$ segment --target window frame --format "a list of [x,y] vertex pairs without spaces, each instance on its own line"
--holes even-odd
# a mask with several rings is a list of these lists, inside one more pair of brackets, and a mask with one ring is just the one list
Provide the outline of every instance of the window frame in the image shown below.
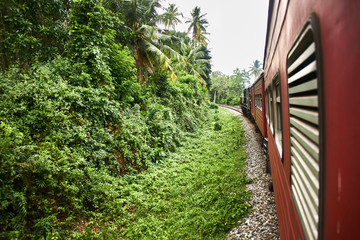
[[[310,27],[312,31],[313,42],[315,43],[315,50],[316,54],[315,58],[316,62],[316,77],[318,96],[318,104],[319,124],[318,128],[319,132],[319,137],[318,141],[319,153],[318,157],[319,169],[318,175],[319,180],[318,199],[319,203],[318,208],[318,224],[317,228],[318,232],[318,239],[323,239],[324,223],[324,217],[325,181],[325,150],[324,152],[326,135],[325,128],[326,120],[325,122],[324,83],[324,77],[322,64],[323,64],[322,58],[323,59],[321,43],[320,25],[317,15],[313,13],[308,19],[304,25],[298,36],[295,40],[288,54],[287,61],[287,78],[289,79],[288,69],[290,65],[289,60],[289,56],[291,52],[301,41],[302,35],[306,32],[308,27]],[[295,203],[295,199],[293,189],[291,189],[291,193]],[[290,182],[291,186],[293,181],[291,170]],[[289,104],[289,114],[290,112],[290,101],[288,98]],[[291,122],[289,125],[289,131],[291,131]],[[288,91],[289,94],[289,84],[287,84]],[[305,230],[303,224],[301,223],[303,230]],[[300,216],[299,216],[300,223],[302,221]],[[291,139],[291,133],[289,138],[289,142]],[[306,235],[305,231],[303,235]],[[298,208],[297,210],[299,215]],[[291,162],[292,165],[292,159]]]
[[283,142],[283,118],[281,90],[281,83],[279,73],[276,73],[272,81],[272,89],[271,93],[272,97],[273,119],[273,127],[274,129],[273,134],[275,142],[276,145],[281,159],[283,163],[283,149],[284,151]]
[[273,115],[274,117],[273,100],[273,95],[272,93],[273,89],[272,82],[268,87],[268,96],[269,112],[269,119],[268,117],[269,121],[270,130],[272,134],[273,136],[274,134],[274,125],[273,127],[274,120]]

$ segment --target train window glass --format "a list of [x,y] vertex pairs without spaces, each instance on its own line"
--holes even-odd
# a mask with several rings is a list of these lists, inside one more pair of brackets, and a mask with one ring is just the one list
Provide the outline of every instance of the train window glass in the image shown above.
[[269,86],[266,90],[265,95],[266,111],[266,116],[268,124],[270,125],[270,114],[269,116],[270,111],[270,107],[269,92],[269,88],[270,88]]
[[260,94],[256,94],[255,97],[255,105],[258,109],[262,111],[262,95]]
[[274,79],[273,82],[273,90],[272,94],[274,100],[273,101],[274,117],[273,115],[274,123],[274,135],[277,148],[281,158],[282,158],[282,148],[283,150],[282,143],[282,120],[281,99],[281,95],[280,84],[279,75],[277,74]]
[[273,135],[274,133],[274,125],[273,127],[274,119],[274,108],[273,97],[272,88],[270,88],[269,95],[269,99],[270,109],[269,113],[270,113],[269,119],[270,123],[270,129]]
[[307,239],[318,239],[319,215],[320,169],[320,152],[319,141],[320,137],[319,126],[318,81],[318,75],[316,55],[317,53],[312,29],[310,24],[306,26],[288,54],[287,65],[289,105],[290,139],[291,167],[291,190],[304,233]]

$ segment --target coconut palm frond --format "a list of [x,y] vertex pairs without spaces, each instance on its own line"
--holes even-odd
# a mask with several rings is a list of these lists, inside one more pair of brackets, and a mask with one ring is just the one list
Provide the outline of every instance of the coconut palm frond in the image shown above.
[[190,25],[188,29],[188,34],[192,29],[192,36],[195,41],[202,44],[206,46],[207,42],[206,44],[207,38],[204,36],[207,34],[206,29],[207,28],[209,23],[208,22],[205,18],[206,14],[201,14],[200,11],[201,11],[199,7],[195,7],[191,12],[191,14],[192,18],[186,21],[186,23],[190,23]]

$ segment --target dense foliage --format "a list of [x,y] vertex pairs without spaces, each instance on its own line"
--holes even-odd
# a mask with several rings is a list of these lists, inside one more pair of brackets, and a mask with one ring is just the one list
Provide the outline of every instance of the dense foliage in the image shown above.
[[[144,90],[144,95],[151,97],[151,101],[143,101],[125,108],[123,103],[115,99],[116,87],[111,90],[89,86],[77,86],[73,84],[74,78],[82,78],[75,73],[60,73],[61,69],[70,68],[68,61],[55,61],[45,65],[41,64],[34,66],[26,73],[14,70],[1,77],[1,101],[0,150],[1,206],[0,210],[2,231],[21,236],[34,233],[45,238],[56,229],[78,223],[82,218],[87,219],[98,211],[107,210],[106,202],[120,201],[120,193],[112,186],[112,182],[125,174],[140,172],[148,167],[150,163],[162,161],[169,151],[180,145],[182,131],[195,129],[203,112],[201,90],[197,88],[197,79],[191,76],[185,77],[174,83],[165,78],[163,84],[167,84],[166,91],[161,91],[157,85],[152,91],[158,91],[166,95],[169,99],[161,99],[155,94],[139,88],[139,93]],[[132,95],[128,92],[128,98],[136,99]],[[135,78],[133,84],[137,84]]]
[[248,71],[242,70],[237,69],[233,71],[233,75],[229,76],[217,71],[212,73],[211,76],[212,87],[211,91],[212,101],[219,103],[236,106],[236,105],[240,105],[240,99],[242,95],[244,89],[250,82],[250,76]]
[[1,0],[0,5],[0,69],[6,69],[15,63],[24,68],[28,67],[32,63],[34,58],[45,61],[54,57],[58,54],[64,53],[64,45],[67,37],[66,22],[69,11],[70,1],[66,0],[60,1],[36,0],[19,1],[17,0]]
[[[174,29],[180,15],[175,5],[170,5],[166,13],[159,15],[157,11],[161,6],[159,0],[134,0],[128,1],[106,0],[30,0],[26,1],[4,0],[0,5],[0,239],[114,239],[128,238],[209,239],[220,238],[238,219],[247,214],[249,207],[244,201],[250,196],[243,188],[247,181],[242,172],[244,154],[241,149],[243,138],[239,123],[225,115],[208,115],[208,111],[217,112],[217,104],[209,104],[209,89],[214,79],[212,94],[218,92],[219,99],[223,99],[218,78],[211,77],[211,53],[207,47],[205,14],[200,14],[200,8],[195,8],[189,21],[193,34],[192,38]],[[242,79],[241,72],[234,73],[233,81],[235,85]],[[159,29],[160,21],[168,29]]]
[[[248,71],[244,69],[240,70],[237,68],[234,70],[232,75],[228,76],[219,71],[213,72],[210,77],[211,81],[211,92],[210,90],[212,101],[223,104],[231,105],[235,106],[240,104],[243,93],[244,88],[248,87],[252,82],[259,77],[262,71],[260,62],[257,60],[255,60]],[[253,75],[253,81],[250,80]]]
[[[235,116],[225,110],[212,110],[208,119],[198,132],[187,134],[182,147],[175,153],[171,153],[167,161],[151,169],[145,174],[138,175],[127,188],[131,189],[128,199],[134,204],[133,215],[134,221],[130,222],[123,234],[120,230],[116,235],[128,239],[224,239],[230,229],[234,227],[238,220],[246,216],[250,209],[246,202],[251,195],[245,190],[245,185],[249,182],[244,172],[245,160],[246,156],[243,149],[244,135],[241,125]],[[221,130],[216,127],[218,125],[222,126]]]
[[[199,82],[198,77],[183,72],[177,74],[177,81],[171,81],[168,69],[154,63],[152,74],[146,75],[146,84],[139,84],[139,69],[136,64],[137,59],[129,49],[133,39],[131,33],[125,31],[124,15],[105,9],[101,1],[93,0],[61,1],[28,1],[21,3],[10,0],[1,3],[1,24],[6,27],[0,29],[1,45],[0,108],[0,238],[29,238],[40,239],[57,238],[84,233],[83,223],[95,218],[100,225],[104,221],[113,221],[116,216],[127,216],[131,210],[123,205],[122,188],[128,184],[122,177],[135,175],[149,168],[152,163],[162,162],[168,154],[179,146],[184,133],[194,131],[206,114],[207,91]],[[112,217],[97,219],[98,214]]]

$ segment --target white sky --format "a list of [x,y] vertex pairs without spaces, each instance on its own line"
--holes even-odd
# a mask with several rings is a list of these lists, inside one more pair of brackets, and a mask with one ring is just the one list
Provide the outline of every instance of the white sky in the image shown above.
[[[236,68],[248,70],[253,61],[258,60],[262,63],[265,45],[265,43],[268,9],[268,0],[174,0],[164,0],[161,5],[167,8],[169,3],[174,3],[184,15],[184,17],[191,18],[190,11],[199,5],[202,14],[208,13],[205,17],[209,23],[207,31],[211,34],[208,36],[209,42],[208,46],[211,51],[212,59],[212,71],[219,71],[230,76]],[[182,31],[186,31],[189,25],[185,23],[186,19],[182,19],[183,24],[177,26],[175,30]]]

